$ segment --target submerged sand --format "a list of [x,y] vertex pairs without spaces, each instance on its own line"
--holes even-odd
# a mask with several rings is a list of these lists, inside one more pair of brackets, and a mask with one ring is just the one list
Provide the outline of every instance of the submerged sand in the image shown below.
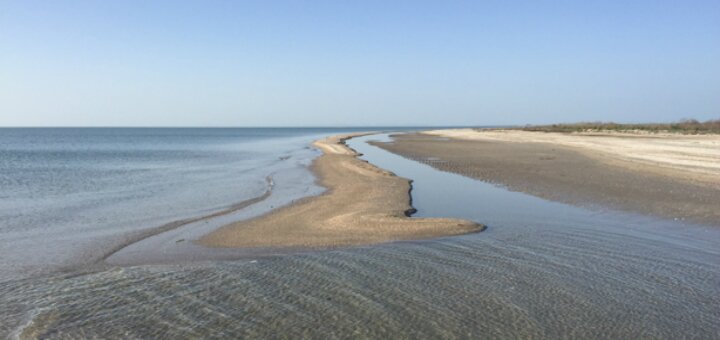
[[396,136],[394,143],[375,143],[387,150],[428,164],[441,170],[453,172],[505,186],[511,190],[524,192],[547,199],[573,204],[588,206],[598,205],[618,209],[720,226],[720,136],[659,135],[604,133],[553,133],[510,130],[489,130],[455,129],[430,131]]
[[313,162],[312,169],[322,186],[327,188],[326,194],[315,197],[310,197],[257,218],[229,225],[203,237],[198,242],[203,245],[215,247],[299,247],[330,248],[342,246],[361,245],[400,240],[423,239],[481,231],[485,227],[474,222],[449,218],[410,218],[408,213],[412,211],[409,193],[411,189],[411,182],[357,158],[357,153],[345,145],[344,140],[357,135],[342,135],[327,138],[313,143],[325,153]]

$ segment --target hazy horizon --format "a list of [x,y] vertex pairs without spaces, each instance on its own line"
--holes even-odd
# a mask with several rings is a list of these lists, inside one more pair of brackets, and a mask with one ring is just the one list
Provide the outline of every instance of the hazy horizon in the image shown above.
[[280,127],[489,126],[604,121],[635,123],[720,119],[720,1],[658,2],[654,1],[582,3],[425,2],[231,2],[213,1],[43,2],[9,1],[0,4],[0,127]]

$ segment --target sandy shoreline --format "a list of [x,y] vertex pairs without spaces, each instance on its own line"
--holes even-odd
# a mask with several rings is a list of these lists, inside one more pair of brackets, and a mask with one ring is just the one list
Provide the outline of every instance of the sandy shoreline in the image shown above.
[[362,245],[400,240],[422,239],[481,231],[485,227],[474,222],[449,218],[411,218],[406,215],[411,209],[409,192],[411,188],[409,180],[402,178],[357,158],[357,154],[343,142],[357,134],[330,137],[314,142],[315,146],[323,151],[323,155],[314,161],[312,169],[318,178],[320,184],[328,189],[323,195],[307,198],[254,219],[231,224],[207,235],[198,240],[199,244],[212,247],[297,247],[330,248],[342,246]]
[[502,185],[511,190],[524,192],[547,199],[584,206],[600,206],[720,226],[720,136],[714,136],[607,134],[573,134],[499,130],[478,131],[469,129],[427,131],[422,133],[395,136],[395,143],[376,143],[384,149],[427,164],[439,169]]
[[554,133],[496,129],[486,130],[459,129],[425,131],[426,134],[458,139],[490,142],[527,143],[541,143],[569,147],[607,163],[674,178],[703,183],[720,187],[720,135],[689,135],[669,133],[649,133],[645,132],[631,133],[608,132],[566,133]]

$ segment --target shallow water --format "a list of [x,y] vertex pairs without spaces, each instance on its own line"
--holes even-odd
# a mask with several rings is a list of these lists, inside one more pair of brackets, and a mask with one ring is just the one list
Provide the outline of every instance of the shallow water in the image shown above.
[[449,216],[473,219],[490,225],[483,233],[425,241],[392,243],[368,247],[229,261],[186,262],[182,264],[121,267],[85,275],[62,274],[0,282],[0,334],[62,338],[93,337],[145,338],[279,336],[431,338],[446,337],[607,338],[719,338],[720,332],[720,234],[717,229],[607,211],[582,209],[539,199],[433,169],[365,144],[363,140],[384,138],[373,136],[349,141],[365,158],[402,176],[414,179],[413,202],[420,216]]
[[[230,209],[234,204],[261,196],[270,189],[268,177],[276,184],[272,189],[281,191],[283,197],[295,198],[318,192],[321,188],[314,187],[307,166],[320,153],[308,147],[312,141],[325,135],[354,129],[318,128],[23,128],[1,128],[0,133],[0,274],[0,279],[33,275],[62,268],[85,266],[103,257],[109,251],[142,237],[159,226],[189,218],[194,218]],[[289,180],[300,185],[285,185]]]

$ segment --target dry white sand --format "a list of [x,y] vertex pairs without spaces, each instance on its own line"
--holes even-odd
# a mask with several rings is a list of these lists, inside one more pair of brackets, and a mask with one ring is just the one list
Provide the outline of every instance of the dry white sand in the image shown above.
[[624,166],[645,165],[644,170],[675,177],[715,184],[720,183],[720,135],[687,135],[667,133],[659,134],[637,133],[593,132],[571,133],[539,132],[495,129],[489,130],[461,129],[449,129],[427,131],[423,133],[457,139],[529,143],[547,143],[571,147],[609,162]]

